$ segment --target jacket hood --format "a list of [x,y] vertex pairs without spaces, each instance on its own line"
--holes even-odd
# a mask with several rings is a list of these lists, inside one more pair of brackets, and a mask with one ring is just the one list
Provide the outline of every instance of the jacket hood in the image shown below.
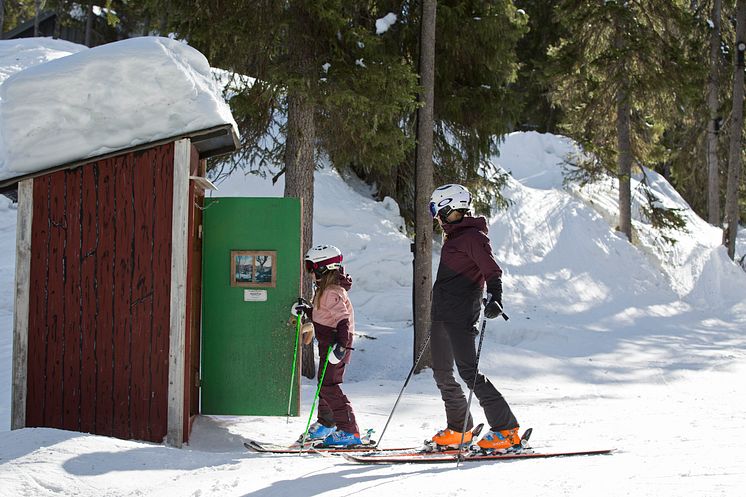
[[352,284],[352,279],[350,275],[343,273],[340,269],[339,273],[339,277],[338,282],[339,286],[340,286],[347,291],[351,290]]

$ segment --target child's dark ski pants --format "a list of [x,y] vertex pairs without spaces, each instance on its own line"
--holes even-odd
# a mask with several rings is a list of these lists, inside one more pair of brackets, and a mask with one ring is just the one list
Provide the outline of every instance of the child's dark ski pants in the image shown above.
[[[334,426],[349,433],[357,433],[359,430],[351,404],[341,388],[344,378],[346,365],[344,361],[337,364],[327,364],[326,370],[320,392],[318,406],[318,421],[327,426]],[[319,343],[319,351],[320,357],[318,373],[318,379],[321,375],[325,362],[328,345]]]

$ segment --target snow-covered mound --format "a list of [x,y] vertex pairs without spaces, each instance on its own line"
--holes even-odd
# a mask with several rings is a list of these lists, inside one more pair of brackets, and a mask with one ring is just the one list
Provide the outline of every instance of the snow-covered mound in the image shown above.
[[99,155],[177,135],[225,124],[235,124],[229,109],[216,87],[208,62],[202,54],[185,44],[168,38],[140,37],[108,44],[33,66],[12,75],[0,86],[0,179],[11,178],[69,162]]
[[[660,174],[648,169],[644,170],[649,186],[661,206],[678,211],[686,222],[686,231],[658,230],[640,212],[646,200],[641,190],[642,177],[639,173],[632,178],[632,203],[634,247],[624,241],[613,249],[601,240],[619,238],[613,229],[618,224],[618,181],[610,177],[602,181],[582,187],[573,184],[563,185],[565,159],[581,153],[577,146],[567,138],[530,132],[510,134],[502,146],[500,156],[494,161],[511,173],[522,186],[520,195],[532,196],[517,204],[518,209],[506,213],[516,221],[505,228],[512,229],[518,224],[524,225],[516,232],[525,234],[528,229],[545,229],[547,237],[533,237],[521,243],[540,243],[544,250],[539,250],[542,260],[561,231],[571,242],[571,247],[590,247],[598,255],[600,250],[611,255],[629,250],[646,258],[630,268],[615,269],[623,279],[632,278],[652,283],[657,280],[657,273],[664,275],[667,280],[656,283],[689,302],[710,305],[743,300],[746,290],[741,272],[728,258],[725,249],[721,244],[722,230],[710,225],[693,212],[686,202]],[[600,232],[589,232],[592,223],[581,222],[582,231],[572,235],[557,218],[575,217],[583,213],[596,219]],[[518,245],[505,252],[505,258],[530,259],[536,248]],[[582,257],[583,262],[598,264],[597,257]],[[618,285],[629,288],[633,283],[619,280]],[[739,243],[738,254],[746,253],[743,245]],[[525,206],[526,212],[519,212],[521,204]],[[578,259],[577,255],[569,254],[571,259]]]

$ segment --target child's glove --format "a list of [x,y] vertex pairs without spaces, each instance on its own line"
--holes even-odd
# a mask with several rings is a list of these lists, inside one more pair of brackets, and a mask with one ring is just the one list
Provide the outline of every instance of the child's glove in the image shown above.
[[299,298],[298,301],[294,302],[291,307],[290,312],[292,316],[296,317],[300,314],[309,315],[312,308],[311,304],[303,298]]
[[355,350],[352,348],[347,348],[338,343],[335,343],[329,355],[328,360],[330,364],[337,364],[341,362],[344,358],[348,350]]

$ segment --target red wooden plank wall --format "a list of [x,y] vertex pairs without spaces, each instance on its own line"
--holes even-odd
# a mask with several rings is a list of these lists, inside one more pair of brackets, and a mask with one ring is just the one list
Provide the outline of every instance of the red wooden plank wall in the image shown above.
[[34,208],[32,229],[26,426],[44,426],[125,438],[162,442],[167,430],[172,195],[173,191],[173,147],[173,143],[34,178]]

